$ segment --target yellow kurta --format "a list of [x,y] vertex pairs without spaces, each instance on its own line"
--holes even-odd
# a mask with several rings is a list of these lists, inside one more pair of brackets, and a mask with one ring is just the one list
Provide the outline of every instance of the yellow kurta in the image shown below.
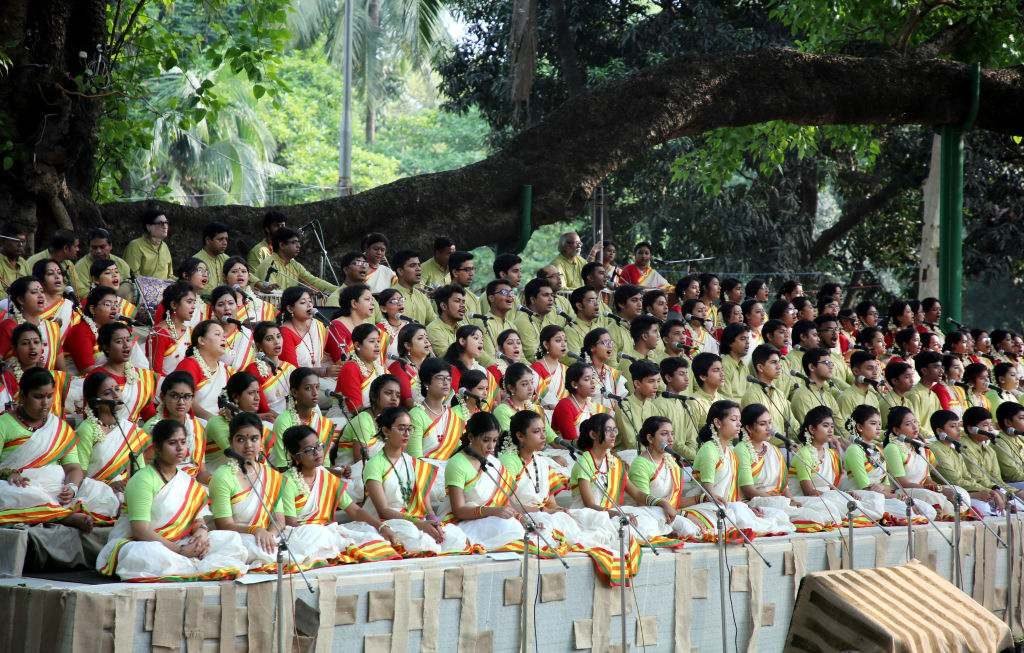
[[421,264],[421,283],[428,288],[435,288],[446,285],[451,283],[451,277],[449,272],[446,267],[444,268],[432,257]]
[[214,289],[224,284],[224,276],[222,270],[223,266],[230,257],[226,253],[222,253],[216,256],[210,255],[204,248],[192,255],[205,263],[209,273],[207,284],[201,289],[205,293],[209,293]]
[[746,390],[740,402],[742,408],[752,404],[760,404],[768,408],[775,430],[791,437],[796,435],[800,425],[794,418],[790,403],[780,390],[771,384],[766,388],[754,383],[748,383]]
[[257,270],[264,259],[270,256],[272,252],[271,244],[265,240],[261,240],[251,248],[247,256],[247,264],[252,271]]
[[745,378],[751,373],[748,365],[743,359],[737,360],[730,354],[724,354],[722,358],[724,381],[719,391],[722,397],[736,402],[741,403],[749,384]]
[[426,325],[437,318],[435,307],[429,297],[421,290],[417,288],[407,288],[397,283],[391,287],[400,292],[404,299],[405,307],[403,314],[422,325]]
[[272,264],[276,271],[269,276],[269,282],[278,284],[279,288],[283,289],[300,284],[313,287],[325,293],[330,294],[337,291],[339,287],[319,278],[307,271],[303,265],[294,259],[286,263],[276,252],[262,261],[256,272],[256,276],[259,281],[267,281],[267,273]]
[[514,314],[510,312],[502,319],[490,311],[485,314],[491,319],[485,321],[477,319],[468,321],[484,330],[484,350],[479,359],[480,364],[486,367],[492,365],[497,359],[496,347],[497,337],[504,331],[508,329],[515,329],[514,319],[513,321]]
[[[88,293],[91,288],[90,268],[95,260],[91,254],[87,254],[78,261],[75,265],[75,269],[81,286],[75,287],[75,292],[80,298],[84,298]],[[113,261],[118,269],[122,282],[126,281],[130,278],[131,268],[125,260],[115,255],[111,254],[109,258]]]
[[438,357],[443,357],[448,349],[455,340],[457,327],[451,327],[439,318],[434,320],[426,326],[427,336],[432,348],[434,355]]
[[153,245],[147,237],[143,236],[128,243],[124,253],[124,259],[136,275],[153,277],[168,280],[174,280],[173,262],[171,254],[166,242],[161,241],[158,245]]
[[793,414],[796,419],[802,422],[807,413],[816,406],[823,405],[831,409],[833,416],[838,415],[838,404],[835,397],[826,385],[820,386],[811,385],[810,387],[802,383],[794,392],[790,401]]
[[0,297],[7,297],[7,289],[13,281],[20,277],[29,276],[30,272],[26,260],[19,257],[14,263],[4,256],[0,256]]
[[571,291],[583,285],[582,274],[582,268],[586,265],[587,261],[582,257],[577,255],[570,260],[559,253],[550,264],[558,269],[562,276],[563,282],[563,288]]

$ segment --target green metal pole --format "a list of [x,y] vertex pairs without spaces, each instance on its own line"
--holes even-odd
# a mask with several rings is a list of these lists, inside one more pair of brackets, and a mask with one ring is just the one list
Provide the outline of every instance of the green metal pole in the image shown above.
[[943,310],[943,328],[947,333],[953,328],[947,317],[961,322],[962,312],[962,246],[963,220],[962,214],[963,160],[963,148],[962,132],[956,127],[944,126],[941,133],[940,152],[940,205],[939,292]]
[[940,146],[940,249],[939,254],[940,298],[943,308],[943,328],[947,333],[953,328],[947,317],[962,322],[963,248],[963,201],[964,165],[963,134],[970,130],[977,115],[980,97],[980,63],[971,67],[971,102],[968,116],[962,126],[946,126],[942,128]]
[[524,250],[528,243],[532,233],[532,208],[533,190],[532,185],[523,185],[521,189],[521,210],[520,231],[518,252],[520,252]]

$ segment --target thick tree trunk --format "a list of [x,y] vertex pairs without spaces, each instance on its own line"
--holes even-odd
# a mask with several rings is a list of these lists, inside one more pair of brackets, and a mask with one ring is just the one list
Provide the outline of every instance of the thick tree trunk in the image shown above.
[[0,11],[0,42],[12,60],[11,70],[5,79],[0,79],[0,143],[9,140],[14,143],[14,164],[8,171],[0,172],[0,216],[33,229],[39,224],[42,237],[57,227],[70,227],[81,219],[96,220],[99,214],[86,196],[92,188],[96,171],[94,155],[97,143],[97,124],[102,106],[101,99],[75,88],[75,78],[87,78],[104,74],[103,65],[99,61],[106,34],[103,0],[5,0]]
[[[317,219],[324,225],[329,247],[334,253],[352,248],[367,231],[387,231],[396,246],[428,251],[435,236],[449,234],[464,248],[515,239],[520,230],[520,188],[533,185],[532,229],[580,214],[595,186],[635,155],[666,141],[720,127],[734,127],[778,119],[800,124],[941,124],[962,122],[968,112],[968,67],[945,61],[817,55],[776,49],[748,53],[678,58],[576,96],[542,122],[518,135],[502,150],[480,162],[455,170],[411,177],[349,197],[280,208],[294,225]],[[1019,107],[1024,105],[1024,77],[1020,68],[983,71],[977,128],[1013,133],[1020,129]],[[212,219],[223,220],[241,233],[250,233],[265,209],[239,206],[191,208],[165,203],[152,203],[163,208],[179,230],[192,230]],[[117,203],[101,206],[104,222],[121,226],[133,222],[147,203]]]

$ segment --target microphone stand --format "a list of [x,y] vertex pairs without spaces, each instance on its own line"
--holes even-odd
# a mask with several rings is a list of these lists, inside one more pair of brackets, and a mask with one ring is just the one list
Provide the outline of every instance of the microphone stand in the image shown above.
[[[596,473],[592,481],[599,489],[613,511],[617,516],[619,522],[618,533],[619,538],[620,572],[619,576],[620,590],[621,647],[623,651],[628,650],[626,631],[627,627],[626,612],[626,580],[625,576],[626,556],[626,530],[632,530],[641,538],[654,555],[660,555],[657,550],[646,536],[630,520],[622,511],[619,505],[609,494],[606,486],[599,481]],[[575,453],[570,454],[575,460]],[[608,455],[613,455],[609,451]]]
[[[915,555],[913,537],[913,526],[912,519],[915,509],[914,504],[914,500],[907,490],[888,470],[883,459],[879,460],[881,470],[890,482],[903,492],[906,506],[907,529],[908,543],[908,563]],[[931,518],[919,510],[917,510],[918,514],[924,517],[927,521],[952,548],[952,543],[948,537],[941,531]]]
[[528,606],[529,553],[530,534],[537,536],[538,557],[541,539],[554,554],[565,569],[569,568],[568,564],[558,552],[516,494],[516,487],[502,482],[503,478],[499,473],[496,477],[489,472],[488,468],[493,466],[487,458],[471,451],[467,448],[465,452],[472,457],[476,458],[481,464],[481,470],[500,488],[506,489],[509,497],[513,499],[526,517],[528,523],[524,523],[521,608],[521,632],[520,649],[521,653],[527,653],[529,640],[528,631]]
[[[958,588],[962,588],[962,571],[959,552],[961,544],[961,524],[960,511],[962,503],[962,498],[956,487],[950,483],[928,459],[927,456],[922,455],[932,474],[936,476],[941,482],[954,489],[954,528],[952,548],[954,580]],[[968,510],[979,520],[981,525],[1001,544],[1009,550],[1009,545],[1000,538],[985,522],[983,517],[973,506],[968,503]]]
[[129,459],[129,463],[128,476],[129,480],[139,468],[137,455],[132,448],[129,440],[122,426],[116,410],[118,404],[124,406],[124,402],[116,402],[115,405],[109,406],[111,414],[120,433],[125,443]]
[[316,241],[317,247],[321,256],[321,276],[323,275],[325,265],[330,270],[336,286],[340,286],[337,275],[329,254],[325,246],[325,242],[322,232],[322,226],[319,220],[315,219],[300,229],[301,234],[308,226]]
[[[309,580],[297,562],[288,546],[288,541],[292,532],[285,536],[285,527],[282,527],[278,533],[278,547],[276,559],[277,576],[276,581],[275,615],[277,634],[277,653],[284,653],[289,650],[286,644],[287,637],[284,631],[284,617],[285,613],[283,597],[284,561],[285,553],[290,558],[306,585],[308,591],[312,594],[314,590]],[[240,466],[261,506],[267,513],[269,520],[273,521],[273,513],[266,504],[246,468],[246,462],[241,461]]]
[[701,491],[714,505],[716,509],[717,546],[718,550],[721,628],[722,648],[723,653],[728,651],[726,606],[727,574],[727,562],[725,538],[726,521],[732,524],[743,539],[758,555],[767,567],[771,568],[771,564],[749,538],[727,514],[724,506],[707,488],[704,483],[696,479],[693,473],[684,466],[679,467],[698,486]]
[[[866,512],[854,498],[852,495],[838,488],[817,470],[814,470],[815,475],[825,482],[827,486],[844,496],[847,500],[847,535],[845,543],[847,550],[848,569],[854,569],[854,555],[853,551],[854,541],[853,533],[854,529],[853,513],[858,510],[887,536],[891,536],[890,531]],[[831,512],[826,501],[822,500],[822,504],[831,517],[835,519]],[[839,532],[842,539],[841,528]]]

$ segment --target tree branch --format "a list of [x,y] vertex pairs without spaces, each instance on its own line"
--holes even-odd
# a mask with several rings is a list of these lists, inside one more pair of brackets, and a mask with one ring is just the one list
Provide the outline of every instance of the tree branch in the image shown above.
[[[316,217],[324,224],[329,248],[336,253],[355,247],[364,233],[384,230],[400,246],[427,252],[436,236],[448,233],[463,249],[502,241],[515,243],[520,232],[520,190],[525,185],[533,186],[532,229],[578,215],[600,181],[639,154],[667,141],[722,127],[735,127],[776,120],[805,125],[846,124],[954,124],[963,122],[969,110],[969,67],[950,61],[815,55],[780,48],[744,53],[676,58],[573,97],[537,125],[521,132],[506,148],[477,163],[456,170],[410,177],[349,197],[279,208],[292,223],[303,224]],[[983,71],[977,127],[1011,134],[1020,131],[1019,107],[1024,105],[1024,68]],[[174,222],[190,229],[215,219],[225,221],[240,233],[250,233],[265,208],[234,206],[194,208],[156,202]],[[101,206],[106,224],[132,224],[147,202]],[[192,242],[181,247],[194,249],[202,243]]]
[[839,220],[833,225],[821,233],[819,237],[812,243],[803,260],[805,264],[810,264],[825,256],[832,245],[869,215],[883,209],[887,204],[901,193],[914,187],[907,178],[896,178],[880,189],[857,202],[846,204]]

